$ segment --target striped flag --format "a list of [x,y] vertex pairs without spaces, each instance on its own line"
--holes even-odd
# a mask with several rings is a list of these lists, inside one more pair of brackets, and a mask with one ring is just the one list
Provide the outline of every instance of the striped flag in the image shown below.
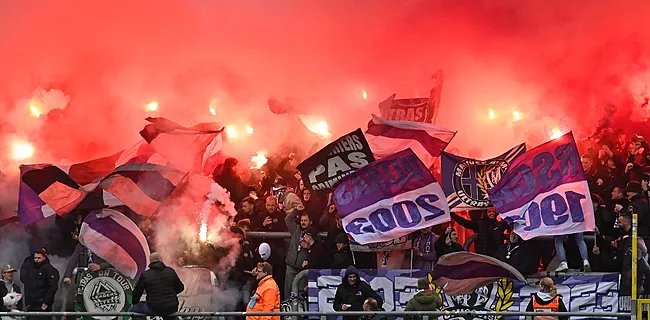
[[376,158],[380,158],[403,150],[409,148],[424,162],[427,167],[433,165],[434,161],[446,147],[456,134],[456,131],[449,130],[432,124],[418,122],[402,121],[392,121],[383,119],[373,114],[373,118],[368,125],[368,129],[365,133],[366,138]]
[[444,288],[445,293],[450,296],[454,296],[470,294],[477,288],[484,286],[501,278],[505,278],[516,279],[525,283],[526,280],[520,272],[506,263],[491,257],[470,252],[463,251],[444,255],[438,261],[431,272],[431,282],[439,287]]
[[151,123],[147,125],[139,133],[152,148],[170,162],[178,169],[185,172],[191,172],[212,173],[219,163],[219,159],[223,158],[221,151],[223,147],[223,126],[217,123],[200,123],[191,127],[185,127],[165,118],[150,118],[145,119]]
[[88,215],[81,226],[79,237],[80,243],[115,267],[118,271],[127,276],[136,279],[147,267],[149,263],[150,250],[145,237],[141,231],[133,221],[118,211],[110,209],[104,209],[95,211]]
[[125,164],[147,162],[165,165],[169,162],[157,155],[147,143],[143,141],[130,148],[119,152],[110,156],[70,165],[37,164],[21,165],[18,212],[21,224],[26,225],[39,221],[56,213],[60,215],[68,213],[77,208],[92,210],[121,205],[125,205],[111,194],[96,188],[102,179],[118,167]]
[[185,177],[186,173],[169,166],[147,163],[128,163],[117,168],[100,182],[100,188],[112,194],[119,199],[127,206],[136,213],[146,216],[152,216],[164,200],[169,196]]

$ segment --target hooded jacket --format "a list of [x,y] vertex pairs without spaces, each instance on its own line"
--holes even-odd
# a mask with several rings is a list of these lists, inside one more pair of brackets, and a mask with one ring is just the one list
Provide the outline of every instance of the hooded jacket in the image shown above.
[[[341,284],[338,286],[333,303],[333,307],[335,311],[343,311],[342,306],[343,304],[350,305],[346,311],[363,311],[363,303],[368,298],[373,298],[377,301],[379,306],[383,306],[383,299],[371,288],[369,284],[362,280],[359,276],[359,272],[353,265],[347,268]],[[354,285],[350,285],[347,277],[351,275],[357,275],[357,280]],[[345,316],[343,320],[353,320],[359,317],[349,317]]]
[[[539,291],[531,299],[527,307],[526,311],[529,312],[539,311],[541,312],[545,311],[552,312],[567,312],[566,306],[564,304],[562,300],[562,296],[558,295],[552,296],[547,293]],[[526,317],[527,320],[540,319],[550,319],[554,318],[549,316],[541,316],[539,317]],[[569,317],[556,317],[555,319],[564,320],[568,320]],[[557,310],[551,310],[551,308],[557,301]],[[537,308],[535,307],[537,304]]]
[[[24,278],[25,282],[24,282],[26,297],[23,297],[25,305],[33,307],[40,307],[43,303],[51,307],[53,305],[55,295],[58,289],[59,273],[50,263],[49,259],[47,258],[41,263],[32,262],[27,268],[27,273]],[[21,280],[23,280],[23,276],[21,274]]]
[[140,301],[144,290],[147,294],[146,299],[148,307],[153,313],[165,315],[177,312],[179,303],[177,295],[184,291],[184,286],[173,268],[168,267],[161,261],[151,262],[148,269],[139,278],[133,291],[132,300],[134,304]]
[[[442,306],[442,300],[437,294],[430,290],[422,291],[418,293],[412,298],[408,302],[405,311],[434,311],[439,310]],[[417,320],[422,318],[419,316],[411,316],[410,319]]]

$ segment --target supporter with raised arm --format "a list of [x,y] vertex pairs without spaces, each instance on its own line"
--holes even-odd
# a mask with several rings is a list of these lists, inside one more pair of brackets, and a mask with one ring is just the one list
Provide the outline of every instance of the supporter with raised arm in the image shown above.
[[[298,272],[303,269],[303,263],[307,258],[307,250],[301,248],[300,244],[304,239],[307,228],[311,227],[311,220],[307,212],[304,211],[301,204],[297,209],[292,210],[286,217],[285,220],[286,226],[290,233],[291,237],[288,248],[286,252],[286,270],[284,288],[285,299],[289,300],[293,281]],[[299,216],[299,223],[296,222]]]
[[502,261],[507,263],[519,271],[522,275],[527,276],[535,273],[538,271],[540,256],[537,251],[528,241],[524,241],[521,237],[514,232],[510,231],[507,243],[497,254],[497,258]]
[[476,221],[469,220],[462,217],[453,212],[451,212],[452,219],[462,226],[477,233],[478,237],[474,244],[477,253],[494,257],[496,252],[504,245],[504,231],[508,229],[508,224],[504,221],[498,221],[496,211],[492,208],[490,208],[482,215],[480,220]]
[[[346,271],[341,283],[337,288],[333,303],[333,309],[336,311],[363,311],[363,305],[367,298],[374,298],[379,306],[383,306],[383,300],[376,291],[372,289],[370,285],[361,279],[360,279],[358,270],[354,266],[350,266]],[[356,316],[344,316],[343,320],[354,320],[359,318]]]
[[435,243],[435,249],[439,260],[443,255],[450,253],[462,251],[465,251],[463,247],[458,242],[458,233],[454,230],[452,226],[448,226],[445,232],[444,236],[438,238],[438,239]]

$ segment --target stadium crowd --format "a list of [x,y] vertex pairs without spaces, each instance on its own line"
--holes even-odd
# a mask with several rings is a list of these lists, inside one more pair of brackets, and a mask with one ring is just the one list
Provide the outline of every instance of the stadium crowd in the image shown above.
[[[636,135],[629,137],[623,132],[604,129],[596,136],[581,142],[580,147],[583,151],[582,162],[591,191],[597,229],[587,237],[582,234],[556,236],[552,239],[534,239],[524,242],[492,209],[452,213],[452,222],[422,230],[412,235],[413,249],[400,256],[395,268],[409,268],[408,259],[413,259],[413,268],[431,270],[441,256],[453,252],[469,250],[496,258],[510,264],[526,276],[547,270],[562,272],[577,269],[587,272],[618,272],[622,274],[619,295],[631,295],[631,238],[632,214],[638,214],[639,250],[639,293],[650,293],[650,269],[647,262],[647,251],[644,240],[650,238],[650,214],[648,182],[650,174],[650,146],[642,136]],[[299,271],[311,269],[347,269],[343,282],[337,291],[333,306],[335,310],[380,310],[382,298],[360,278],[357,269],[374,269],[384,266],[387,253],[353,252],[330,194],[307,189],[296,167],[299,161],[293,152],[262,166],[259,176],[242,180],[242,171],[236,159],[230,157],[214,172],[214,180],[230,192],[231,199],[237,206],[238,212],[231,223],[231,232],[240,239],[241,248],[239,257],[229,276],[228,282],[244,291],[236,311],[269,309],[279,310],[280,297],[287,300],[302,292],[292,292],[293,283]],[[22,304],[10,308],[50,311],[60,274],[48,264],[47,251],[40,249],[26,259],[19,272],[27,298]],[[75,266],[99,270],[111,267],[78,243],[63,277],[63,283],[71,284],[71,271]],[[429,292],[428,282],[423,279],[417,286],[424,291],[408,304],[414,310],[439,307],[440,303]],[[21,291],[12,281],[16,269],[6,265],[2,270],[4,286],[0,286],[0,296]],[[149,218],[139,218],[138,224],[155,252],[153,223]],[[249,232],[289,232],[290,239],[269,237],[251,238]],[[84,215],[77,214],[73,227],[66,229],[74,240],[78,233]],[[554,301],[553,286],[545,280],[542,290],[548,294],[538,301]],[[177,263],[181,265],[194,264],[193,258],[179,253]],[[258,302],[250,305],[251,294]]]

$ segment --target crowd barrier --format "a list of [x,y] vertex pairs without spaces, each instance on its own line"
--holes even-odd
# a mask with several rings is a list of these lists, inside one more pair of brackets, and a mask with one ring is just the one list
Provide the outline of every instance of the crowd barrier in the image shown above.
[[[602,318],[631,318],[632,313],[598,312],[508,312],[486,311],[453,311],[449,312],[429,311],[424,312],[414,311],[393,312],[373,311],[368,311],[364,312],[279,312],[275,313],[269,312],[199,312],[177,313],[169,316],[184,317],[230,317],[253,316],[263,316],[300,317],[304,316],[313,317],[344,316],[359,316],[378,315],[391,317],[410,316],[422,316],[424,320],[429,317],[456,316],[494,316],[495,318],[501,316],[522,316],[526,317],[556,316]],[[95,316],[108,317],[122,317],[147,316],[142,314],[127,312],[104,313],[92,312],[26,312],[22,313],[8,312],[0,312],[0,317],[14,317],[18,316],[39,317],[91,317]]]

